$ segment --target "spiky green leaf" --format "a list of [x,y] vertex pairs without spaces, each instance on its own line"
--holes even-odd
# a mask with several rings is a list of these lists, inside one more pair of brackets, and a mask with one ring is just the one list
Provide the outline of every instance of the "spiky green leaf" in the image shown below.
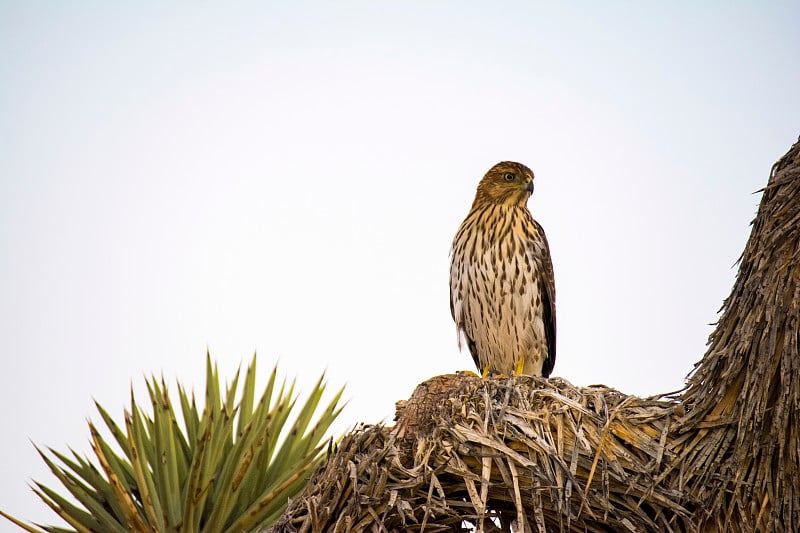
[[103,407],[96,405],[101,418],[113,438],[107,443],[93,423],[89,424],[97,466],[73,451],[71,457],[53,450],[39,452],[55,477],[65,487],[73,501],[38,483],[33,491],[74,529],[50,526],[39,529],[0,512],[4,516],[27,531],[52,533],[102,531],[118,533],[131,530],[184,533],[231,531],[240,532],[268,526],[286,506],[288,499],[302,489],[329,441],[323,437],[340,411],[341,389],[324,408],[320,402],[325,391],[324,374],[301,404],[295,392],[295,383],[277,379],[277,366],[273,368],[265,388],[256,403],[256,357],[251,361],[241,382],[239,370],[223,391],[217,369],[207,353],[206,368],[205,406],[199,411],[194,396],[178,384],[179,419],[163,378],[146,380],[151,412],[147,413],[137,403],[131,390],[131,407],[125,413],[123,425],[118,425]]

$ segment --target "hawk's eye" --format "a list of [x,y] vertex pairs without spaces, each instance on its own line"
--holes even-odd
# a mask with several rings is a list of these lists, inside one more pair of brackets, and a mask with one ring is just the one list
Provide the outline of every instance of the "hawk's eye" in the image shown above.
[[515,174],[511,173],[505,173],[504,176],[503,176],[506,181],[512,181],[516,178]]

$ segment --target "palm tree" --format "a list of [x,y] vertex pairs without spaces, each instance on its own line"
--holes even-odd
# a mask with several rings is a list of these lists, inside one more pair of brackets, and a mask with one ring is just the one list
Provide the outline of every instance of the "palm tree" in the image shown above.
[[462,375],[439,376],[419,385],[410,399],[399,406],[395,427],[364,426],[346,436],[300,497],[296,498],[270,531],[454,531],[469,530],[606,532],[611,531],[795,531],[800,523],[800,285],[800,146],[798,142],[773,166],[750,237],[740,261],[737,278],[705,354],[680,392],[648,398],[633,397],[603,386],[577,388],[561,378],[480,378]]

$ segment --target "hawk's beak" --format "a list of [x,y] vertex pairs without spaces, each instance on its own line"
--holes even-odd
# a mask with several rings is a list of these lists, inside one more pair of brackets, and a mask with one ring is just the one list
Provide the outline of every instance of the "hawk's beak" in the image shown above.
[[534,189],[534,187],[533,180],[532,179],[528,181],[526,185],[526,190],[530,192],[531,193],[533,193]]

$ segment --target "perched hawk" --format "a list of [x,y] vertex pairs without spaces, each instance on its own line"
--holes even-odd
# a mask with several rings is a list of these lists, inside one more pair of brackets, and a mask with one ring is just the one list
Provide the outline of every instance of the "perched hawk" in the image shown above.
[[485,375],[490,371],[511,375],[550,376],[556,357],[556,325],[554,275],[548,244],[543,229],[532,217],[525,204],[533,191],[533,172],[524,165],[514,162],[501,162],[490,169],[479,183],[472,207],[459,229],[452,244],[450,274],[450,307],[459,335],[459,349],[464,338],[479,371]]

